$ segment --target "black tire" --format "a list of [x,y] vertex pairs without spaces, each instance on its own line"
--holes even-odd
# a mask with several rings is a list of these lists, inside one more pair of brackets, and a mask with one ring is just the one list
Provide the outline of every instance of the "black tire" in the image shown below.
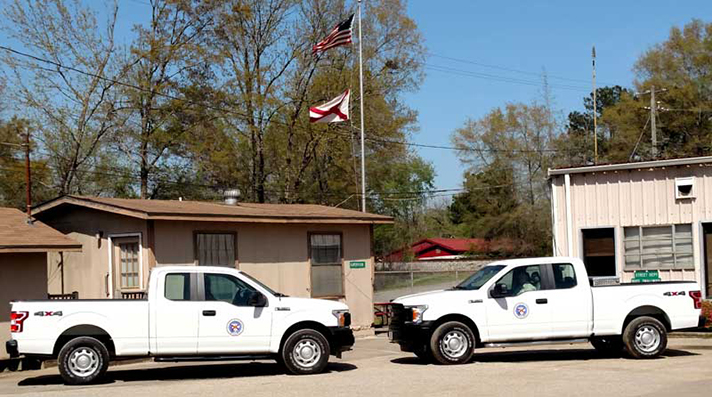
[[626,327],[623,333],[623,341],[627,351],[633,358],[640,359],[647,359],[659,357],[665,351],[667,344],[667,332],[665,326],[658,320],[651,317],[644,316],[633,319]]
[[420,361],[424,363],[428,363],[428,364],[433,362],[433,356],[431,351],[430,350],[429,346],[424,346],[416,348],[413,353],[417,356]]
[[[302,329],[296,331],[289,336],[285,342],[280,353],[281,357],[281,361],[288,371],[296,375],[314,374],[323,372],[328,362],[330,351],[329,343],[323,334],[313,329]],[[307,355],[310,351],[314,354],[318,354],[317,357]],[[300,350],[305,348],[307,351]]]
[[463,323],[456,321],[450,321],[441,325],[436,329],[431,337],[430,344],[430,350],[435,362],[446,365],[461,364],[467,363],[471,359],[474,352],[475,342],[475,337],[471,329]]
[[611,336],[593,337],[590,341],[593,347],[600,353],[607,356],[620,356],[624,350],[624,346],[622,338],[618,336],[613,335]]
[[58,365],[60,373],[66,384],[75,385],[79,385],[90,384],[101,378],[107,371],[109,364],[109,354],[105,345],[100,341],[91,337],[78,337],[66,343],[61,349],[58,358]]

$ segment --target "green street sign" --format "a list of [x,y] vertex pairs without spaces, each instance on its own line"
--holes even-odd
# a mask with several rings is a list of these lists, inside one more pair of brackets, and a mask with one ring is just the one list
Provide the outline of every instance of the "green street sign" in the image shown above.
[[661,281],[658,270],[646,270],[642,271],[634,271],[634,277],[631,282],[652,282]]
[[350,268],[353,269],[358,269],[365,268],[366,266],[366,262],[364,261],[351,261],[350,264]]

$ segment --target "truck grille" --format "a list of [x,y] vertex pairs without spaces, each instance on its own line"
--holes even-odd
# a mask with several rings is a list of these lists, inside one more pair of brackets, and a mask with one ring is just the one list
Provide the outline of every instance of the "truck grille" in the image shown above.
[[388,331],[389,338],[392,342],[396,342],[401,339],[402,331],[404,325],[406,321],[412,319],[412,309],[406,308],[401,304],[392,303],[391,306],[391,317],[389,327],[389,333]]

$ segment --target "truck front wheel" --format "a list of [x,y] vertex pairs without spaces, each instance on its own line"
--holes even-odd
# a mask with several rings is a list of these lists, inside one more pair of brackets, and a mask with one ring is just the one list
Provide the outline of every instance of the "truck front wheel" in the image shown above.
[[290,372],[296,375],[321,373],[325,368],[328,363],[330,352],[329,344],[325,337],[318,331],[311,329],[301,329],[290,335],[285,342],[281,352],[281,361]]
[[108,368],[109,362],[109,354],[107,349],[103,343],[96,339],[91,337],[79,337],[71,340],[61,348],[58,358],[58,365],[61,376],[67,384],[76,385],[90,384],[104,375]]
[[471,358],[474,352],[475,338],[473,333],[467,325],[457,321],[450,321],[439,326],[434,332],[431,338],[430,345],[430,350],[434,359],[438,363],[447,365],[467,363]]
[[628,352],[633,358],[654,358],[659,356],[666,349],[667,343],[667,338],[666,329],[660,321],[651,317],[644,316],[633,319],[626,327],[623,333],[623,341]]

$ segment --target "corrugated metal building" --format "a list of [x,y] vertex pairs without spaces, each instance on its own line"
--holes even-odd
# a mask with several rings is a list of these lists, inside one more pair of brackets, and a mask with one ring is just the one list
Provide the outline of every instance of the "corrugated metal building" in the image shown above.
[[552,215],[554,256],[577,256],[585,262],[590,274],[597,277],[620,277],[622,281],[630,281],[638,270],[657,270],[662,280],[697,280],[709,299],[712,294],[712,157],[689,158],[549,170],[552,199]]

